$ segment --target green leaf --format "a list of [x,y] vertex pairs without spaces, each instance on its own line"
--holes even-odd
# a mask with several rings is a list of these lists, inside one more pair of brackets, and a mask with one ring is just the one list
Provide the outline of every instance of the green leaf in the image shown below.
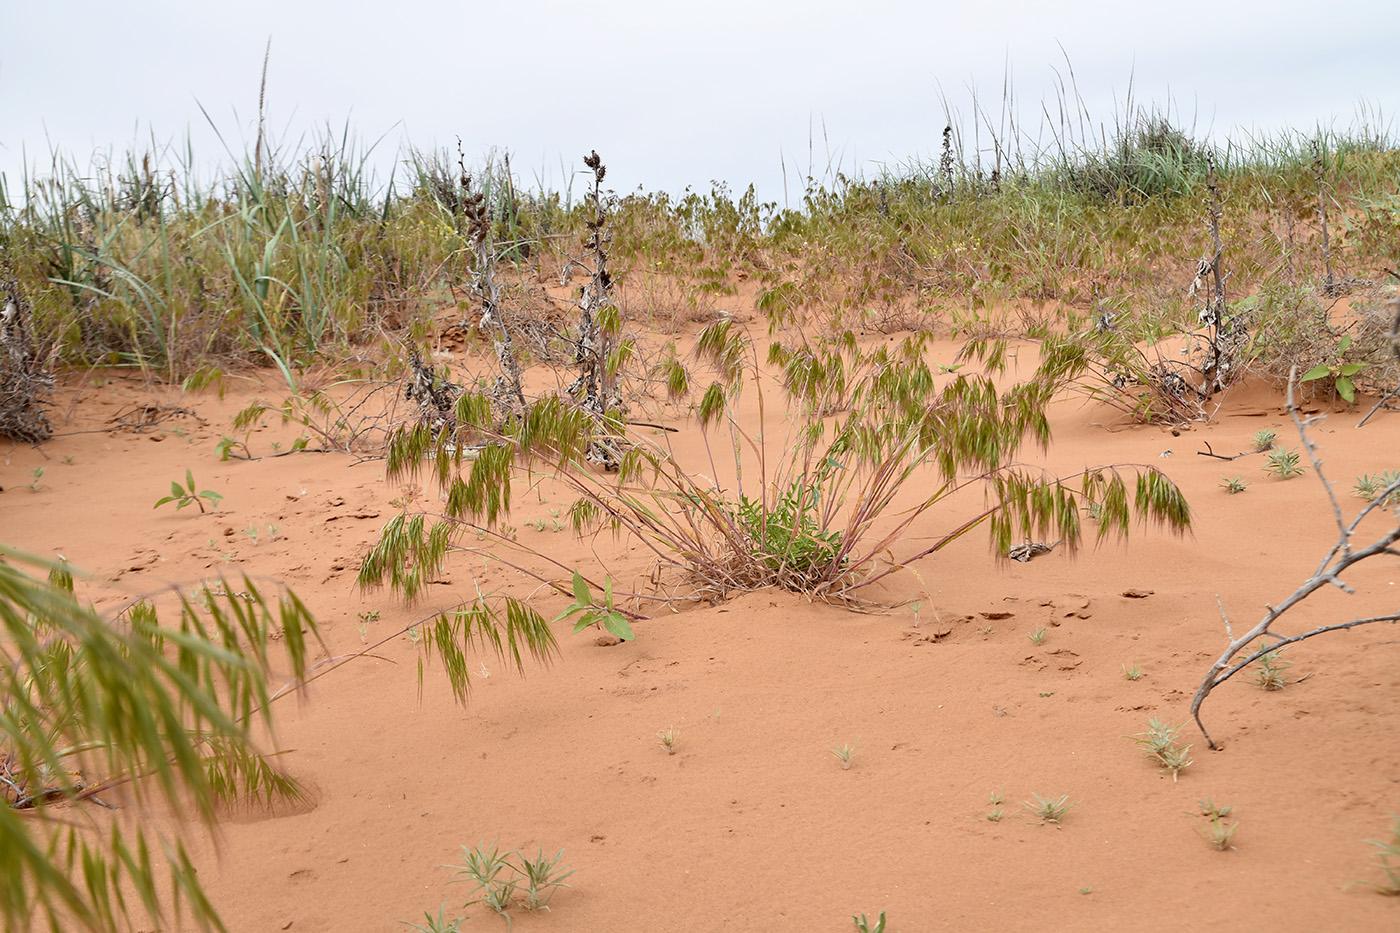
[[171,498],[181,498],[185,493],[184,488],[176,481],[172,481],[171,486]]
[[591,613],[584,615],[574,626],[573,633],[576,634],[594,624],[596,620],[593,618]]
[[1310,381],[1322,378],[1330,374],[1332,370],[1326,365],[1318,365],[1306,373],[1301,379],[1301,381]]
[[223,497],[220,493],[215,492],[211,490],[205,490],[199,494],[201,497],[206,499],[212,503],[217,503],[221,501]]
[[1338,354],[1340,355],[1346,352],[1352,344],[1354,339],[1349,334],[1342,337],[1339,343],[1338,350]]
[[1349,403],[1354,402],[1355,398],[1353,383],[1350,379],[1342,377],[1336,380],[1335,386],[1339,395]]
[[194,482],[191,469],[187,468],[186,479],[186,485],[190,493],[193,494],[195,489],[195,482]]
[[580,572],[576,570],[574,574],[572,583],[573,591],[579,606],[589,606],[592,602],[590,591]]
[[173,501],[177,501],[178,497],[168,496],[160,499],[156,502],[154,508],[158,508],[165,504]]
[[1365,369],[1368,364],[1364,363],[1348,363],[1342,365],[1338,371],[1339,376],[1345,377],[1349,377],[1354,375]]
[[626,618],[614,610],[606,614],[602,620],[604,626],[608,631],[624,641],[633,641],[635,636]]

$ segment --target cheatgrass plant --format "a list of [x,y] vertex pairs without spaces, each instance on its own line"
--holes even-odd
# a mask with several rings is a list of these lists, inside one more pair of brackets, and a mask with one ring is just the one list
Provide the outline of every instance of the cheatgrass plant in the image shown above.
[[1003,792],[999,791],[992,791],[988,797],[988,807],[982,811],[983,818],[991,822],[1000,822],[1004,816],[1004,808],[1005,796]]
[[[544,394],[521,411],[504,409],[490,391],[461,388],[451,410],[440,419],[404,426],[390,441],[385,479],[400,484],[427,470],[446,496],[438,517],[404,514],[391,519],[360,570],[363,586],[385,582],[411,599],[454,552],[507,544],[501,532],[521,477],[544,472],[572,491],[571,524],[577,533],[611,532],[641,543],[654,561],[653,579],[680,580],[694,598],[723,598],[732,592],[773,585],[831,600],[859,599],[866,588],[985,524],[999,553],[1005,553],[1014,539],[1053,537],[1073,551],[1082,540],[1081,507],[1095,501],[1103,508],[1094,538],[1125,535],[1134,518],[1180,531],[1189,526],[1189,511],[1178,489],[1153,467],[1098,466],[1065,478],[1016,465],[1015,455],[1025,442],[1049,443],[1044,406],[1062,384],[1059,369],[1044,369],[1027,381],[1000,392],[989,378],[960,372],[938,378],[918,337],[866,352],[849,332],[821,346],[772,344],[768,360],[780,373],[787,417],[757,437],[736,418],[736,400],[744,390],[757,394],[761,420],[766,407],[764,380],[749,338],[727,318],[700,333],[696,363],[714,374],[694,409],[709,452],[702,463],[681,464],[662,437],[634,429],[617,407],[599,414],[563,395]],[[899,547],[909,528],[961,491],[985,490],[987,504],[912,547]],[[676,599],[676,589],[624,594],[612,611],[634,621],[647,601]],[[560,595],[577,595],[565,580],[539,574]],[[604,588],[596,576],[578,571],[592,594]],[[730,480],[716,482],[727,459]],[[1131,490],[1124,473],[1137,475]]]
[[661,746],[666,750],[669,755],[674,755],[676,752],[676,747],[680,731],[673,726],[657,731],[657,737]]
[[1159,766],[1162,772],[1171,774],[1175,783],[1180,772],[1190,766],[1192,761],[1189,755],[1190,745],[1180,746],[1176,740],[1183,726],[1171,726],[1156,717],[1148,721],[1148,731],[1131,737],[1143,751],[1144,756]]
[[[292,593],[266,593],[250,580],[204,588],[199,595],[164,594],[160,613],[153,602],[129,602],[115,615],[102,615],[73,597],[73,572],[64,564],[40,560],[0,545],[0,633],[8,657],[0,672],[0,868],[8,882],[0,907],[5,929],[114,930],[190,921],[204,930],[221,926],[180,837],[141,821],[93,834],[75,827],[85,808],[103,804],[116,789],[142,803],[190,814],[212,830],[222,801],[296,799],[301,789],[259,750],[273,725],[269,677],[273,668],[300,685],[319,637],[312,615]],[[178,616],[178,624],[160,620],[168,609]],[[47,583],[23,570],[48,571]]]

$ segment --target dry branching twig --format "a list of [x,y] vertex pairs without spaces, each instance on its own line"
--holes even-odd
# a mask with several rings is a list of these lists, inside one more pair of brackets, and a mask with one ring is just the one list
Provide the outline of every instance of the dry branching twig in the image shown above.
[[[1289,380],[1288,410],[1331,505],[1339,535],[1312,576],[1277,606],[1270,605],[1261,621],[1236,639],[1222,605],[1221,613],[1229,640],[1227,648],[1211,667],[1192,700],[1190,711],[1211,749],[1219,749],[1201,721],[1200,707],[1213,690],[1264,655],[1284,647],[1328,632],[1344,630],[1371,623],[1400,621],[1400,612],[1351,620],[1347,622],[1321,626],[1297,635],[1283,636],[1272,631],[1273,624],[1286,613],[1324,586],[1333,585],[1349,594],[1354,592],[1341,578],[1341,574],[1357,563],[1382,554],[1400,557],[1400,549],[1393,547],[1400,538],[1400,517],[1392,529],[1363,547],[1353,547],[1352,539],[1362,521],[1390,495],[1400,489],[1400,479],[1393,483],[1364,506],[1349,523],[1344,519],[1334,491],[1323,471],[1323,463],[1306,429],[1315,419],[1301,420],[1295,397],[1297,371],[1296,366]],[[1250,651],[1243,659],[1236,660],[1238,655],[1258,639],[1263,646]],[[1266,636],[1280,639],[1269,643]]]

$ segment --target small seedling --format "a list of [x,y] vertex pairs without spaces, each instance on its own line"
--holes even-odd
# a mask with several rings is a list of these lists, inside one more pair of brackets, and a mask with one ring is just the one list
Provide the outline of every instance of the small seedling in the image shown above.
[[831,748],[830,752],[841,762],[842,768],[848,770],[851,766],[852,759],[856,753],[856,747],[850,743],[845,745]]
[[366,623],[375,622],[379,620],[380,614],[378,610],[367,610],[357,614],[359,619]]
[[1392,814],[1392,834],[1390,840],[1367,840],[1377,851],[1373,854],[1387,880],[1380,883],[1362,880],[1352,882],[1348,885],[1361,884],[1371,887],[1379,893],[1390,896],[1400,896],[1400,818]]
[[994,630],[992,626],[988,625],[989,626],[979,626],[978,630],[984,637],[989,636],[993,634]]
[[1303,473],[1303,469],[1299,464],[1300,458],[1298,453],[1295,449],[1283,448],[1274,448],[1269,451],[1266,457],[1265,471],[1280,480],[1286,480]]
[[1266,451],[1272,448],[1277,437],[1277,432],[1272,429],[1261,429],[1253,435],[1251,441],[1253,448],[1256,452]]
[[250,523],[249,527],[242,532],[251,540],[254,545],[258,544],[259,531],[255,523]]
[[208,490],[197,492],[191,469],[187,469],[185,486],[176,481],[171,482],[171,495],[163,497],[156,502],[154,507],[157,508],[169,502],[175,502],[177,506],[177,511],[191,504],[197,505],[202,513],[206,512],[202,500],[207,500],[210,504],[211,509],[215,509],[223,497],[219,493]]
[[1000,822],[1004,816],[1003,804],[1005,799],[1003,792],[995,791],[989,794],[988,801],[988,808],[982,811],[985,819],[991,822]]
[[920,600],[914,600],[910,605],[914,618],[913,626],[917,628],[920,624],[919,613],[922,604]]
[[1039,819],[1041,824],[1058,824],[1065,815],[1078,804],[1069,803],[1069,795],[1064,795],[1057,798],[1050,798],[1042,797],[1038,794],[1033,794],[1034,801],[1024,801],[1023,806]]
[[522,895],[519,902],[521,906],[527,910],[549,910],[548,903],[557,888],[571,886],[564,883],[564,879],[575,873],[567,864],[559,866],[563,853],[562,849],[551,859],[544,859],[542,848],[538,848],[535,860],[526,859],[517,849],[516,854],[520,864],[518,870],[524,877]]
[[26,484],[26,488],[30,489],[32,493],[37,491],[40,481],[46,470],[40,466],[33,469],[31,473],[32,479],[30,483]]
[[1241,476],[1229,477],[1222,477],[1219,485],[1229,494],[1235,494],[1244,492],[1250,483]]
[[74,461],[74,455],[68,455],[63,458],[63,462],[67,465],[73,465]]
[[1048,631],[1044,626],[1030,632],[1027,637],[1037,646],[1043,644]]
[[658,731],[657,736],[660,740],[660,744],[665,748],[668,754],[674,755],[676,751],[676,743],[678,736],[678,730],[673,726],[666,729]]
[[445,905],[442,905],[436,918],[425,912],[425,924],[420,924],[407,921],[400,921],[418,933],[460,933],[460,925],[465,918],[460,917],[449,920],[445,917]]
[[545,531],[546,523],[542,517],[538,519],[530,520],[526,520],[525,524],[528,526],[533,527],[536,531],[541,532]]
[[858,916],[852,917],[856,930],[860,933],[884,933],[886,922],[886,913],[882,910],[873,924],[869,921],[864,913]]
[[456,868],[454,882],[461,876],[474,883],[465,906],[481,903],[510,920],[507,911],[513,904],[514,893],[518,883],[517,879],[501,877],[508,871],[516,871],[509,861],[508,855],[500,852],[497,843],[493,843],[489,852],[483,840],[474,850],[462,845],[463,856],[461,866]]
[[1052,692],[1039,692],[1038,695],[1041,698],[1047,698],[1052,696],[1055,694]]
[[615,608],[611,577],[605,577],[603,599],[596,603],[587,583],[576,569],[571,586],[576,601],[552,621],[557,622],[577,614],[579,618],[574,627],[575,634],[592,624],[598,624],[622,641],[632,641],[635,636],[625,616]]
[[[1285,673],[1292,665],[1291,661],[1281,660],[1280,655],[1283,648],[1274,648],[1264,652],[1256,660],[1256,668],[1254,676],[1251,682],[1265,690],[1272,691],[1282,690],[1289,682]],[[1263,647],[1268,647],[1267,639]]]
[[1180,772],[1191,765],[1192,761],[1188,754],[1191,746],[1177,746],[1176,739],[1183,726],[1170,726],[1157,718],[1152,718],[1148,724],[1148,731],[1131,737],[1143,751],[1144,756],[1158,764],[1163,772],[1171,773],[1175,783]]
[[[422,486],[416,483],[409,483],[402,487],[400,495],[390,500],[389,504],[396,509],[406,510],[412,506],[423,494]],[[484,531],[479,530],[479,534],[484,535]]]
[[[1400,471],[1389,470],[1379,474],[1366,474],[1358,477],[1352,493],[1368,502],[1372,501],[1385,490],[1400,481]],[[1400,488],[1385,497],[1379,504],[1383,507],[1389,507],[1400,504]]]
[[1142,678],[1144,673],[1138,664],[1135,662],[1130,666],[1126,665],[1122,665],[1123,675],[1126,680],[1131,681],[1136,681]]
[[1300,382],[1307,382],[1331,376],[1337,394],[1350,404],[1355,401],[1355,387],[1352,377],[1367,368],[1369,364],[1362,362],[1343,363],[1342,357],[1352,345],[1354,339],[1349,334],[1343,336],[1339,342],[1336,358],[1332,363],[1323,363],[1311,369],[1301,377]]
[[270,523],[267,527],[267,536],[269,541],[276,541],[279,530],[279,526]]
[[1079,889],[1079,893],[1083,895],[1088,895],[1092,893],[1093,889],[1089,886],[1084,886]]
[[1224,851],[1234,848],[1232,841],[1238,826],[1238,822],[1229,822],[1218,816],[1209,816],[1202,828],[1203,837],[1217,850]]
[[1210,819],[1218,819],[1227,817],[1233,812],[1233,805],[1219,806],[1215,804],[1210,796],[1203,799],[1198,799],[1198,806],[1200,815]]

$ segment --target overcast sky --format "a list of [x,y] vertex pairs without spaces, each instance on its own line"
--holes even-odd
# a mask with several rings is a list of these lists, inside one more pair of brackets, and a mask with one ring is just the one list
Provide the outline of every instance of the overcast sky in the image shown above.
[[1137,102],[1166,107],[1200,135],[1352,126],[1359,105],[1388,122],[1400,109],[1400,19],[1391,0],[1273,1],[945,2],[711,0],[696,4],[599,0],[593,3],[318,0],[127,0],[123,2],[5,0],[3,42],[0,46],[0,167],[14,188],[24,161],[45,173],[54,148],[86,166],[95,154],[191,137],[200,162],[230,164],[199,106],[240,154],[253,145],[264,47],[272,39],[267,82],[268,124],[278,142],[291,145],[329,124],[338,135],[347,124],[364,145],[378,140],[374,163],[384,178],[408,141],[421,149],[462,144],[476,161],[492,147],[509,150],[521,182],[559,187],[592,147],[602,153],[617,191],[702,189],[717,179],[777,201],[799,197],[808,170],[821,179],[830,167],[868,176],[913,159],[937,159],[945,100],[970,117],[970,86],[997,115],[1008,67],[1021,121],[1032,132],[1070,64],[1089,114],[1110,127],[1131,84]]

